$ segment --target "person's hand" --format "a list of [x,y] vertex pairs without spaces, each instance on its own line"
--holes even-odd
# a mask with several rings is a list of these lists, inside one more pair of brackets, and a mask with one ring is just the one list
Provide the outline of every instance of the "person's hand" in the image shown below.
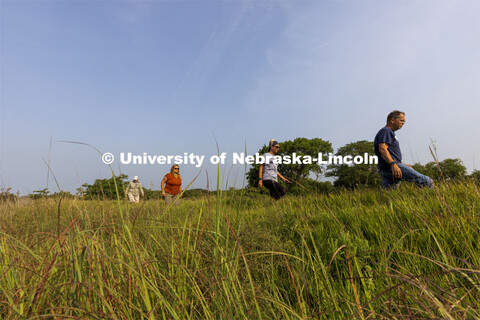
[[287,184],[291,184],[292,182],[287,179],[284,179],[284,182]]
[[393,164],[391,167],[393,176],[398,179],[402,178],[402,173],[400,168],[399,168],[397,164]]
[[263,181],[261,180],[259,180],[258,185],[259,188],[262,188],[263,186]]
[[165,191],[162,191],[162,196],[165,197],[166,197],[166,195]]

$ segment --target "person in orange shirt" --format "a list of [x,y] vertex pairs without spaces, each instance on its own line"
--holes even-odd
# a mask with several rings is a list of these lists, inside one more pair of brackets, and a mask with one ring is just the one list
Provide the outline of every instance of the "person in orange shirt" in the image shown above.
[[179,172],[179,165],[172,165],[170,173],[166,174],[161,183],[162,196],[164,197],[167,205],[171,205],[174,202],[178,205],[178,201],[175,201],[177,198],[181,197],[182,190],[181,189],[181,183],[182,179]]

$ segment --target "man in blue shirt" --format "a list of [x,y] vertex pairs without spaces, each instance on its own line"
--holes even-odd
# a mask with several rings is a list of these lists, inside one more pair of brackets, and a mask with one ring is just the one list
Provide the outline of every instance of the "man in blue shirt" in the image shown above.
[[402,180],[415,182],[419,186],[433,188],[432,180],[429,177],[419,173],[410,166],[406,164],[402,163],[402,156],[398,139],[395,134],[395,131],[400,130],[405,123],[405,113],[400,111],[395,110],[390,113],[387,118],[387,125],[380,130],[375,137],[374,144],[375,153],[379,159],[378,166],[378,170],[382,178],[382,187],[386,188],[397,187]]

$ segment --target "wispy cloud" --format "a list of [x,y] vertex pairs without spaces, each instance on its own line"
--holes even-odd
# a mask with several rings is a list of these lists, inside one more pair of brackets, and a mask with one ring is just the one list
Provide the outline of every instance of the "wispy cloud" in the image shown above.
[[[182,99],[187,96],[194,97],[201,92],[212,78],[213,74],[216,72],[221,61],[226,58],[226,53],[231,47],[232,43],[236,44],[244,39],[246,35],[252,35],[262,27],[263,21],[268,20],[271,13],[271,7],[275,4],[261,3],[254,1],[241,1],[237,2],[222,2],[224,9],[224,15],[217,18],[217,22],[212,29],[202,48],[186,72],[178,86],[173,96],[171,105],[176,106],[181,103]],[[237,8],[232,12],[230,12],[232,7]]]
[[[395,107],[403,106],[411,116],[409,122],[419,122],[401,133],[405,137],[441,137],[445,146],[453,156],[461,157],[464,153],[447,132],[444,125],[427,129],[420,123],[427,116],[436,123],[446,123],[451,120],[467,116],[473,117],[475,113],[473,105],[478,105],[478,91],[465,84],[466,80],[480,82],[480,63],[477,55],[480,50],[480,24],[474,14],[480,7],[477,2],[440,2],[411,2],[407,3],[391,2],[309,2],[300,7],[289,5],[283,7],[287,23],[279,40],[266,51],[268,64],[260,70],[249,97],[249,111],[260,119],[270,119],[270,115],[275,114],[275,120],[283,132],[287,131],[295,136],[306,135],[325,137],[337,145],[368,137],[383,123],[385,114]],[[465,155],[466,162],[472,156]],[[478,146],[474,152],[480,154]]]

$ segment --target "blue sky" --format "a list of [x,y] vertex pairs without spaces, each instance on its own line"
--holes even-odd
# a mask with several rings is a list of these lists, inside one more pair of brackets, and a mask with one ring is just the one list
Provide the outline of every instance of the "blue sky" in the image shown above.
[[[398,134],[406,163],[432,161],[428,145],[434,140],[440,159],[461,158],[469,171],[480,168],[480,2],[474,1],[1,1],[0,184],[25,194],[46,187],[48,159],[62,189],[74,191],[80,184],[109,176],[109,170],[94,150],[85,146],[59,142],[64,140],[85,142],[116,156],[121,152],[175,155],[186,152],[209,156],[217,153],[216,139],[221,150],[229,155],[234,152],[254,153],[272,138],[282,141],[302,137],[317,137],[330,141],[335,149],[357,140],[370,140],[385,123],[386,114],[395,109],[405,110],[407,123]],[[164,174],[170,170],[168,165],[119,165],[117,160],[111,167],[130,176],[138,175],[145,186],[157,189]],[[185,184],[201,172],[193,187],[205,188],[207,171],[211,181],[216,179],[216,166],[205,164],[200,170],[192,165],[181,166]],[[224,169],[231,183],[241,186],[244,167],[227,165]],[[49,190],[57,191],[50,177]]]

